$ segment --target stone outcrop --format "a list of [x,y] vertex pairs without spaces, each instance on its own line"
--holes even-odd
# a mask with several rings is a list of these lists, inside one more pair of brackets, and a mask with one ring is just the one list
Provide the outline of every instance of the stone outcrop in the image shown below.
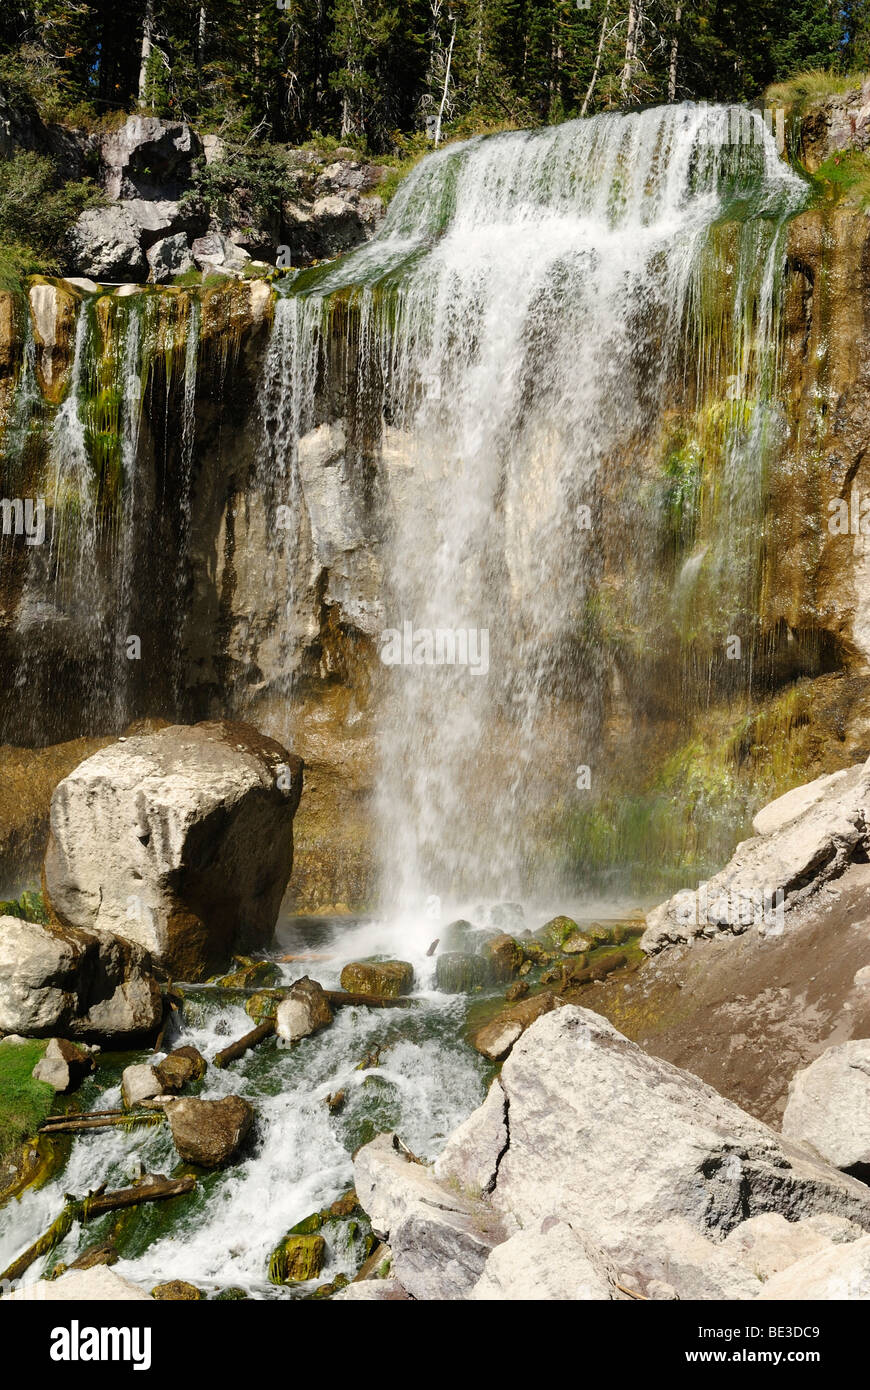
[[856,1039],[829,1048],[807,1067],[796,1074],[791,1084],[782,1124],[783,1135],[807,1144],[837,1168],[855,1171],[865,1177],[870,1176],[870,1039]]
[[130,1039],[148,1034],[158,1027],[162,1016],[162,998],[146,952],[138,945],[101,932],[36,923],[9,916],[0,918],[0,1031],[40,1037],[61,1035],[67,1038],[106,1040]]
[[786,794],[755,817],[761,833],[739,845],[729,863],[700,889],[680,892],[649,914],[640,947],[651,954],[671,945],[722,932],[738,935],[751,929],[773,936],[785,930],[788,914],[827,884],[838,878],[856,858],[865,858],[870,839],[870,762]]
[[148,949],[154,959],[178,978],[198,979],[216,971],[234,949],[265,946],[270,940],[293,861],[292,823],[302,789],[302,762],[246,725],[219,723],[166,727],[158,732],[117,742],[84,762],[57,787],[52,798],[50,838],[45,860],[44,885],[53,912],[62,924],[113,933]]
[[41,1280],[16,1290],[4,1297],[10,1301],[64,1302],[115,1301],[153,1301],[150,1294],[105,1265],[96,1265],[86,1270],[70,1270],[54,1280]]

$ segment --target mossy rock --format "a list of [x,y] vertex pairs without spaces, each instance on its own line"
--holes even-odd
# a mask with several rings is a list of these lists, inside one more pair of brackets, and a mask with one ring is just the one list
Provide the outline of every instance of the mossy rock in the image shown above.
[[247,1300],[251,1297],[246,1290],[236,1286],[232,1286],[219,1292],[213,1301],[240,1301]]
[[258,1025],[267,1019],[275,1016],[278,1006],[286,996],[285,991],[263,990],[252,995],[245,1001],[244,1008],[251,1019]]
[[151,1291],[151,1297],[159,1301],[196,1301],[203,1300],[204,1296],[200,1290],[190,1283],[180,1280],[174,1280],[154,1287]]
[[452,951],[436,956],[436,988],[446,994],[468,994],[486,986],[490,981],[490,970],[488,961],[481,956]]
[[313,1234],[320,1230],[324,1220],[322,1212],[315,1212],[294,1225],[289,1232],[290,1235],[308,1235]]
[[345,1287],[350,1283],[349,1277],[343,1273],[339,1273],[332,1281],[321,1286],[307,1297],[311,1300],[320,1301],[328,1299]]
[[276,1285],[305,1282],[319,1276],[324,1262],[326,1246],[323,1236],[318,1234],[288,1234],[275,1250],[270,1258],[268,1274],[269,1282]]
[[495,984],[507,983],[517,975],[523,963],[523,949],[514,938],[506,934],[502,934],[484,942],[480,953],[487,966],[490,979]]
[[236,956],[235,960],[239,966],[237,970],[215,979],[211,983],[223,988],[248,988],[273,987],[278,984],[282,977],[280,968],[276,963],[268,961],[256,961],[249,958]]
[[563,942],[576,934],[580,933],[580,926],[572,919],[562,915],[555,917],[546,923],[534,933],[535,938],[547,948],[557,950],[561,949]]
[[408,962],[391,960],[377,962],[367,961],[353,962],[346,965],[342,970],[340,980],[342,989],[350,993],[363,994],[388,997],[398,997],[411,991],[414,981],[414,967]]

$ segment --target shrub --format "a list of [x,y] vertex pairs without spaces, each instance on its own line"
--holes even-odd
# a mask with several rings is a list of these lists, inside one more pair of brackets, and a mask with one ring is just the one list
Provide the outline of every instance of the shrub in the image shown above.
[[14,258],[22,262],[34,261],[32,269],[51,270],[55,265],[55,253],[67,229],[84,209],[102,202],[102,197],[92,180],[63,181],[53,161],[47,156],[31,151],[20,151],[10,159],[0,162],[0,243],[9,248]]

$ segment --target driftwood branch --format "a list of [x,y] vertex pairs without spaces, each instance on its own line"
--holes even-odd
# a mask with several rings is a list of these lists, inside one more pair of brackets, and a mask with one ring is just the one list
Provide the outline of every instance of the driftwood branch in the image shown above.
[[323,991],[332,1007],[339,1007],[352,1005],[379,1008],[405,1008],[410,1006],[413,1001],[409,998],[351,993],[343,991]]
[[88,1114],[72,1117],[54,1117],[41,1126],[38,1133],[45,1134],[73,1133],[115,1127],[135,1127],[139,1125],[151,1125],[161,1123],[165,1117],[161,1110],[150,1110],[141,1113],[121,1111],[115,1112],[105,1112],[93,1115]]
[[241,1038],[224,1049],[215,1056],[213,1064],[220,1069],[240,1057],[251,1048],[257,1045],[275,1033],[276,1023],[274,1018],[269,1018]]
[[63,1210],[48,1229],[0,1274],[0,1285],[17,1281],[38,1258],[47,1254],[64,1239],[76,1221],[86,1222],[111,1211],[185,1194],[193,1190],[196,1184],[195,1177],[186,1177],[176,1180],[159,1177],[148,1177],[129,1188],[92,1194],[82,1199],[68,1198]]

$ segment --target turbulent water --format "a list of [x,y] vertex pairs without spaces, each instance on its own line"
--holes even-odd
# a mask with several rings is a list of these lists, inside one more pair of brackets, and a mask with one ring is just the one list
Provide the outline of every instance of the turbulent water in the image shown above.
[[[776,404],[777,314],[786,222],[805,197],[758,118],[735,122],[727,108],[674,107],[471,141],[428,156],[402,184],[377,238],[336,264],[297,275],[279,302],[261,375],[257,486],[286,516],[262,577],[263,593],[279,596],[283,622],[269,638],[288,674],[285,693],[292,705],[298,651],[311,637],[300,594],[306,518],[299,467],[300,441],[327,420],[332,375],[349,403],[345,469],[378,513],[384,582],[377,612],[368,616],[385,658],[379,701],[379,838],[384,850],[384,921],[283,932],[281,947],[329,952],[330,962],[302,967],[334,986],[343,961],[381,953],[415,962],[419,1005],[406,1015],[343,1009],[330,1029],[292,1050],[255,1052],[226,1072],[209,1069],[205,1095],[239,1092],[255,1100],[259,1118],[251,1157],[204,1182],[168,1216],[149,1210],[126,1236],[120,1269],[146,1285],[175,1276],[212,1290],[237,1285],[265,1297],[268,1254],[292,1224],[338,1196],[351,1182],[350,1152],[371,1133],[396,1126],[413,1149],[428,1155],[484,1095],[485,1064],[460,1038],[466,1005],[431,990],[434,963],[424,953],[435,930],[420,908],[548,891],[535,877],[546,806],[573,797],[581,766],[593,774],[615,665],[605,628],[655,642],[706,623],[716,638],[751,628],[759,583],[759,526],[767,463],[782,434]],[[109,605],[96,602],[95,511],[85,426],[77,404],[89,319],[79,314],[72,388],[51,429],[56,494],[75,491],[77,543],[54,568],[56,603],[75,603],[66,582],[72,575],[88,613],[103,612],[101,640],[115,645],[134,623],[132,577],[142,543],[132,532],[141,482],[136,462],[144,384],[142,345],[158,331],[146,314],[129,320],[116,362],[120,412],[122,521],[113,545]],[[168,1172],[174,1159],[164,1130],[77,1137],[62,1175],[0,1219],[0,1269],[51,1222],[66,1193],[122,1184],[138,1166]],[[194,1042],[209,1057],[251,1025],[243,1011],[192,992],[178,1040]],[[189,529],[197,319],[190,318],[173,369],[185,374],[177,524]],[[676,573],[662,577],[655,546],[677,489],[682,551]],[[699,437],[672,450],[667,507],[659,484],[669,419],[681,412],[699,422]],[[188,557],[184,536],[173,611],[183,629]],[[20,622],[49,622],[44,576]],[[67,1259],[97,1234],[76,1229],[48,1260]],[[331,1248],[326,1277],[354,1264],[351,1245]],[[355,1070],[374,1042],[391,1044],[379,1069]],[[331,1117],[325,1097],[346,1088],[347,1110]],[[116,1088],[93,1097],[98,1109],[117,1101]],[[23,373],[17,408],[32,385],[32,371]],[[172,657],[176,694],[184,674]]]

